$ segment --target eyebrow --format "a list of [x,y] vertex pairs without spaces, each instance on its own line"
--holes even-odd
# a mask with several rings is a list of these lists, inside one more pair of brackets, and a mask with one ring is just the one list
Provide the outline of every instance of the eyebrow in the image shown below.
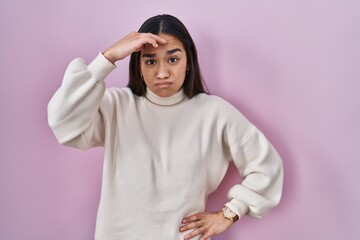
[[168,55],[170,55],[174,53],[179,51],[182,52],[180,48],[174,48],[176,49],[169,50],[165,53]]
[[[166,51],[166,54],[169,55],[173,54],[174,53],[179,51],[181,52],[183,51],[179,48],[176,48]],[[157,55],[154,53],[146,53],[142,55],[142,57],[149,58],[153,58]]]

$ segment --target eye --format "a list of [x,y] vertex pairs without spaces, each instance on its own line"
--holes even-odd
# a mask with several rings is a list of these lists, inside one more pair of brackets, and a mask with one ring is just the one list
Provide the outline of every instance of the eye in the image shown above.
[[180,59],[173,57],[169,59],[170,64],[171,63],[174,63],[178,61]]
[[153,59],[148,59],[150,60],[145,61],[145,64],[149,65],[153,65],[157,62]]

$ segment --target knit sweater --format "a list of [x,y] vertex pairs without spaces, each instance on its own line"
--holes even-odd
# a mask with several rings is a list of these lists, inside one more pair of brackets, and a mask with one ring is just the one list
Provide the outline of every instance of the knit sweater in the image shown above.
[[174,95],[166,98],[160,97],[147,89],[145,96],[137,96],[128,88],[106,88],[104,80],[108,74],[116,68],[100,53],[88,66],[83,59],[75,59],[69,65],[65,73],[62,85],[55,93],[48,105],[48,122],[60,144],[83,149],[100,146],[105,148],[101,197],[98,210],[95,240],[137,240],[141,239],[154,240],[180,240],[189,232],[179,233],[182,218],[194,213],[204,211],[208,195],[217,189],[227,170],[230,161],[234,162],[243,180],[228,191],[229,202],[225,204],[240,216],[247,214],[257,217],[262,217],[281,200],[283,173],[281,159],[276,151],[263,134],[236,109],[226,101],[213,95],[199,94],[189,100],[182,89]]

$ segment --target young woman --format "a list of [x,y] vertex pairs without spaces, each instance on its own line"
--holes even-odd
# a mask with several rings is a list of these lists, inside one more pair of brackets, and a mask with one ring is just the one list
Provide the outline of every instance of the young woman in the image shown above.
[[[259,130],[231,105],[219,97],[208,95],[203,87],[195,44],[184,25],[175,17],[168,15],[159,15],[146,20],[138,32],[132,32],[101,53],[88,65],[81,59],[75,59],[68,66],[62,84],[50,101],[48,108],[48,116],[49,124],[61,144],[82,149],[103,146],[105,150],[101,199],[98,211],[95,240],[176,239],[207,239],[226,230],[246,214],[257,217],[262,217],[281,200],[283,173],[281,159],[273,147]],[[234,162],[244,180],[230,189],[228,194],[229,200],[218,212],[204,212],[206,201],[209,194],[217,189],[227,170],[230,160]],[[120,88],[106,88],[104,80],[108,74],[116,68],[114,64],[130,55],[130,77],[128,87]]]

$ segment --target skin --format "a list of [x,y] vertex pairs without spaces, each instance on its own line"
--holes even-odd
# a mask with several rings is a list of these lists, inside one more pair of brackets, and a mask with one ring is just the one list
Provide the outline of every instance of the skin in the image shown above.
[[[131,53],[141,51],[140,67],[143,78],[148,88],[160,97],[169,97],[179,91],[183,84],[186,75],[187,63],[186,53],[181,41],[171,35],[165,34],[156,35],[149,33],[143,33],[131,32],[108,48],[102,54],[113,64],[118,61],[123,59],[130,55]],[[178,231],[182,232],[190,230],[190,233],[183,237],[187,240],[199,235],[201,236],[200,240],[205,240],[211,237],[227,230],[234,222],[224,217],[222,211],[217,212],[200,212],[183,218]]]
[[184,82],[187,68],[187,61],[186,52],[181,41],[171,35],[165,34],[157,35],[166,40],[166,44],[163,44],[156,47],[150,44],[146,44],[144,48],[142,49],[141,54],[140,66],[144,81],[149,89],[160,97],[168,97],[173,95],[180,90]]
[[233,223],[233,221],[225,218],[223,215],[222,210],[218,212],[202,212],[191,215],[184,218],[182,222],[183,225],[179,228],[180,232],[183,232],[188,230],[193,229],[193,231],[185,236],[184,239],[190,239],[198,235],[202,235],[201,240],[205,240],[213,236],[221,233],[227,230]]

